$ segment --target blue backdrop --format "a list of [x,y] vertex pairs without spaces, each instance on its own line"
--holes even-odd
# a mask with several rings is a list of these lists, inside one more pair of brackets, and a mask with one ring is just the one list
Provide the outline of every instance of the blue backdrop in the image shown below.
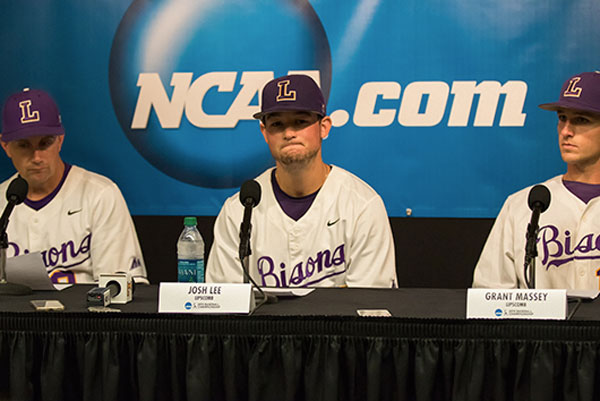
[[[26,86],[50,91],[59,104],[67,133],[62,158],[112,178],[122,189],[132,214],[165,215],[216,215],[223,201],[246,179],[251,178],[273,163],[252,114],[258,109],[258,90],[269,78],[301,70],[318,79],[325,93],[335,126],[324,144],[324,160],[354,172],[374,187],[384,199],[390,216],[405,216],[407,208],[417,217],[495,217],[507,194],[564,171],[557,147],[556,115],[536,108],[539,103],[554,101],[564,80],[574,73],[596,69],[600,52],[600,3],[596,0],[483,2],[479,0],[332,1],[230,0],[169,0],[123,1],[41,0],[26,6],[21,2],[3,2],[0,7],[1,99]],[[15,170],[4,155],[0,159],[0,180],[9,177]]]

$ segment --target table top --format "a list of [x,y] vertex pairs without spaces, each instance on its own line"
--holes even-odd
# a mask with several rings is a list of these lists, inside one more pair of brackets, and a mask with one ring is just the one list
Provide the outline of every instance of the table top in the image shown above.
[[[431,319],[466,319],[466,289],[424,289],[410,288],[388,289],[340,288],[319,288],[304,297],[280,297],[278,302],[263,305],[254,312],[254,316],[357,316],[357,309],[387,309],[393,317],[402,318]],[[30,300],[58,300],[65,305],[64,313],[79,312],[87,312],[86,294],[94,285],[75,285],[62,291],[37,291],[32,294],[23,296],[0,295],[0,312],[35,312]],[[133,302],[122,305],[113,304],[109,307],[125,313],[145,313],[156,314],[158,310],[158,297],[159,285],[138,285],[135,290]],[[571,319],[575,321],[600,321],[600,300],[582,302]],[[570,302],[569,305],[571,309],[574,304]]]

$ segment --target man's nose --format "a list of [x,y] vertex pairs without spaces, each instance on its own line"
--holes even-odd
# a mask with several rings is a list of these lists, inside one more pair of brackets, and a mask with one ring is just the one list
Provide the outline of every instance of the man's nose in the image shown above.
[[34,149],[33,152],[32,156],[32,160],[35,162],[38,162],[42,160],[42,156],[43,150],[38,149]]
[[560,128],[559,133],[563,136],[572,136],[573,134],[573,128],[569,121],[568,120],[564,122]]
[[292,128],[294,127],[291,125],[286,125],[283,130],[283,134],[285,138],[292,138],[296,136],[296,130]]

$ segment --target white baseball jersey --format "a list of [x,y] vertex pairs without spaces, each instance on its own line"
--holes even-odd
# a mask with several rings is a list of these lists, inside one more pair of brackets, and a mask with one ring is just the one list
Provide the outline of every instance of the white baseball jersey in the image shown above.
[[[333,165],[330,173],[307,212],[297,222],[285,214],[275,197],[271,181],[271,168],[256,178],[262,189],[261,201],[252,212],[251,253],[249,260],[249,272],[259,286],[280,287],[332,287],[341,286],[364,287],[393,287],[396,283],[396,272],[393,239],[388,217],[382,199],[369,185],[350,173]],[[226,200],[217,218],[214,229],[214,242],[209,256],[206,275],[208,282],[243,282],[243,274],[238,254],[239,246],[239,233],[244,211],[238,193]]]
[[[542,183],[549,189],[551,196],[549,208],[540,215],[537,243],[538,256],[536,260],[536,288],[598,290],[600,269],[600,197],[594,198],[586,204],[564,186],[561,175]],[[531,219],[532,212],[528,205],[528,198],[531,186],[508,197],[497,218],[482,252],[474,273],[473,287],[494,288],[527,288],[524,273],[524,264],[527,226]]]
[[[147,282],[145,267],[136,232],[126,204],[117,185],[107,178],[76,166],[72,166],[62,186],[54,198],[47,204],[37,211],[23,203],[16,206],[11,215],[7,231],[9,244],[7,258],[33,252],[40,251],[49,275],[54,283],[91,283],[98,280],[99,273],[113,273],[117,271],[129,271],[137,282]],[[0,184],[0,206],[3,211],[7,202],[5,194],[9,184],[17,175]]]

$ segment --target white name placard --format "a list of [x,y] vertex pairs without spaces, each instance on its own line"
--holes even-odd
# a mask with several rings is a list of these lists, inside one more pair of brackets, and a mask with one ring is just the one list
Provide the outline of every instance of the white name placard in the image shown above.
[[159,313],[182,313],[205,314],[248,314],[254,309],[255,305],[254,295],[250,284],[210,283],[172,283],[160,283],[159,291],[158,310]]
[[467,296],[467,309],[466,316],[469,320],[473,318],[480,319],[566,319],[567,313],[567,299],[566,290],[560,289],[468,289]]

